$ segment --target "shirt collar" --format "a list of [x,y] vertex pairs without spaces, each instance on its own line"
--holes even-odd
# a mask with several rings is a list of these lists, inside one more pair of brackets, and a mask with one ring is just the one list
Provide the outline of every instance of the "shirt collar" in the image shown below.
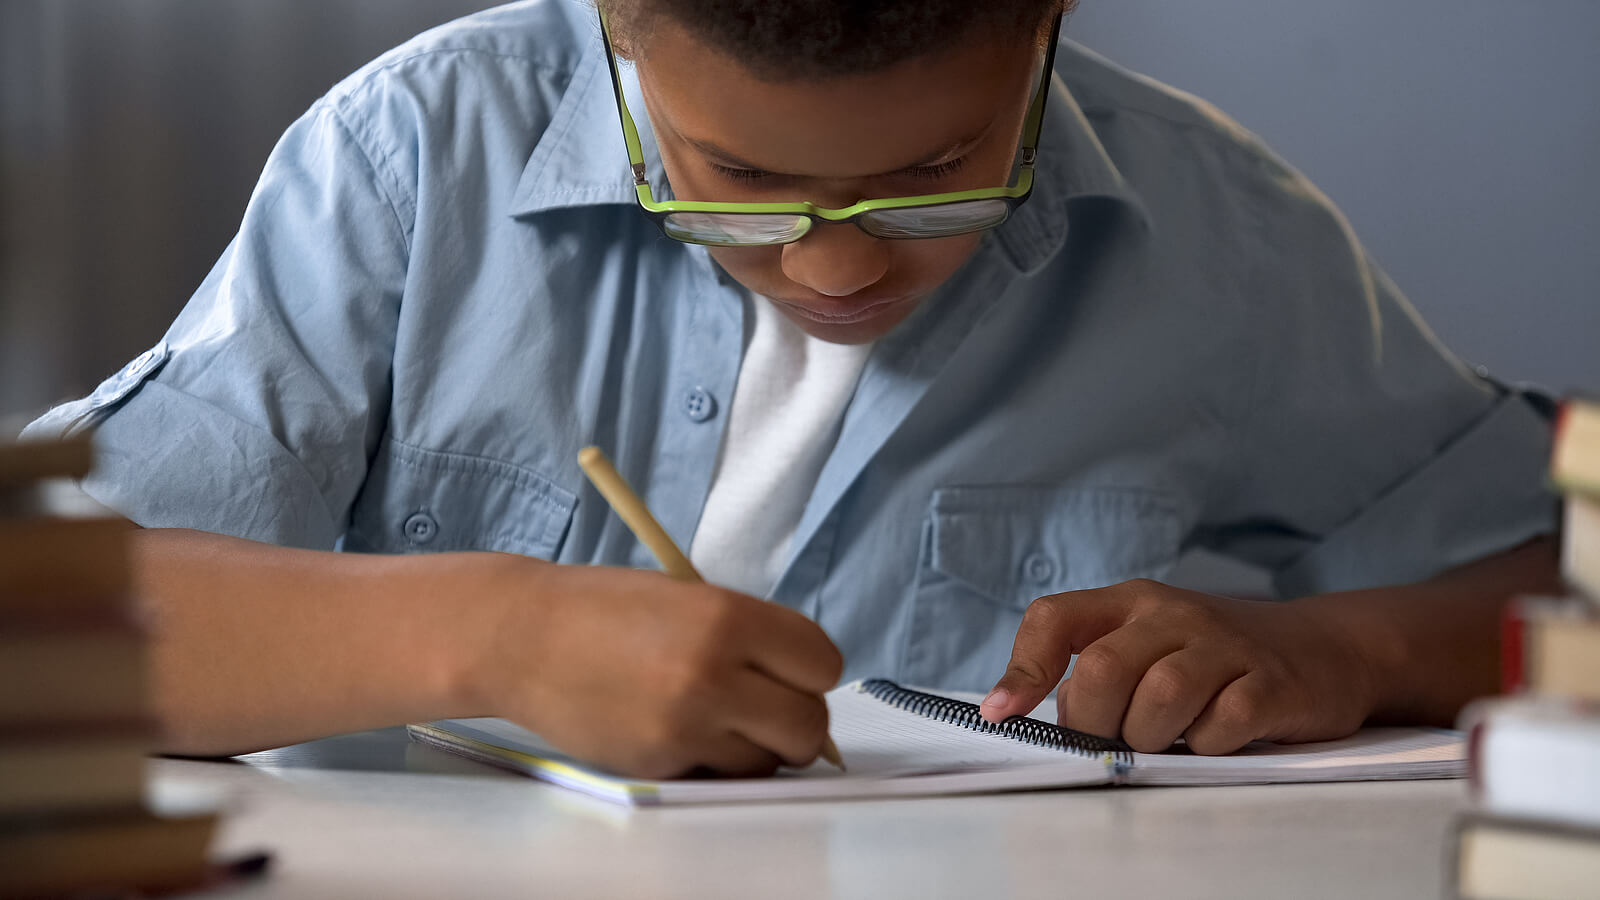
[[[597,37],[582,58],[543,137],[526,164],[513,201],[512,215],[519,217],[556,209],[609,204],[634,205],[636,198],[604,54]],[[1078,199],[1113,198],[1128,203],[1142,220],[1144,207],[1117,169],[1074,97],[1057,75],[1053,81],[1037,158],[1033,194],[995,235],[1018,270],[1031,273],[1055,254],[1065,242],[1070,209]],[[646,127],[639,128],[646,168],[656,197],[670,197],[653,132]],[[644,104],[632,66],[621,67],[625,96],[637,119],[643,118]]]

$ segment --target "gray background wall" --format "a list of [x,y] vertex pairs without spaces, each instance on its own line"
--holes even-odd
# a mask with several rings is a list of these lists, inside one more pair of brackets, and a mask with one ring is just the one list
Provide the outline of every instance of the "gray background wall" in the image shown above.
[[[1068,32],[1114,59],[1208,98],[1270,141],[1342,205],[1369,246],[1451,347],[1508,379],[1600,390],[1600,134],[1600,4],[1589,0],[1337,0],[1084,0]],[[157,338],[229,239],[263,161],[280,131],[337,78],[418,30],[488,4],[474,0],[3,0],[0,11],[0,415],[26,416],[52,401],[79,394]]]

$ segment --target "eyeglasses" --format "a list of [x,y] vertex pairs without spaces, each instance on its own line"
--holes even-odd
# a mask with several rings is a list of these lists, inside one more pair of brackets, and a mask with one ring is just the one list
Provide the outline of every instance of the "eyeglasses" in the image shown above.
[[817,223],[852,223],[873,237],[897,240],[939,238],[989,229],[1001,225],[1032,191],[1034,166],[1062,17],[1058,11],[1053,22],[1041,77],[1025,119],[1016,177],[1009,186],[903,197],[865,200],[844,208],[820,207],[808,202],[754,203],[690,201],[657,201],[647,180],[641,142],[624,97],[621,79],[602,4],[601,29],[639,205],[668,237],[682,242],[723,247],[774,246],[800,241]]

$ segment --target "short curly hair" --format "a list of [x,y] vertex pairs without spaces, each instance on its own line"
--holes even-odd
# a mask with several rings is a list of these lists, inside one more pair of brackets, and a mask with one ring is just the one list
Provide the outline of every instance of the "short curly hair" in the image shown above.
[[604,9],[614,42],[625,56],[636,56],[656,21],[663,19],[679,25],[714,48],[738,60],[760,79],[778,82],[804,78],[822,78],[874,72],[975,39],[1043,43],[1055,12],[1070,13],[1077,0],[594,0]]

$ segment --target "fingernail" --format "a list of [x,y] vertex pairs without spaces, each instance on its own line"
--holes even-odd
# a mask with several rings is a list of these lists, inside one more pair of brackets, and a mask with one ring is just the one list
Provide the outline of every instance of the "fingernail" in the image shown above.
[[1010,704],[1011,699],[1011,695],[1009,691],[997,688],[990,693],[984,700],[981,705],[987,707],[1002,708]]

